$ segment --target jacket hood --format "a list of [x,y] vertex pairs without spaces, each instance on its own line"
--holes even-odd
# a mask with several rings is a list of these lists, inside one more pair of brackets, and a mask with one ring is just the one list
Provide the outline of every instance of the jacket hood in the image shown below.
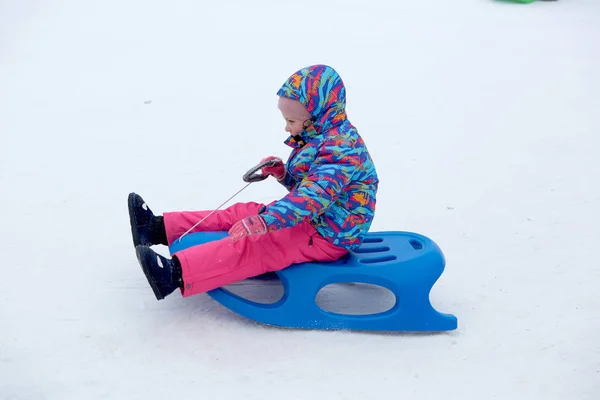
[[307,109],[313,119],[314,130],[307,130],[307,134],[311,137],[315,134],[319,134],[340,124],[346,120],[346,92],[344,84],[338,73],[332,67],[325,65],[313,65],[299,70],[290,76],[278,91],[277,95],[300,101]]

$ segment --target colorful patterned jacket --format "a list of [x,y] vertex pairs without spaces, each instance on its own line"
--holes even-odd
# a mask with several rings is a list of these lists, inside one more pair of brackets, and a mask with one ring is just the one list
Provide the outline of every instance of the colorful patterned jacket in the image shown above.
[[286,164],[286,174],[281,183],[291,192],[283,198],[267,205],[260,213],[270,231],[293,226],[304,221],[309,221],[323,237],[335,245],[352,250],[359,246],[370,227],[374,215],[378,182],[376,170],[363,140],[356,129],[347,118],[345,110],[346,102],[346,92],[341,77],[330,67],[323,65],[314,65],[298,71],[286,81],[276,95],[301,101],[315,121],[312,126],[300,134],[304,143],[297,143],[291,136],[284,142],[293,149]]

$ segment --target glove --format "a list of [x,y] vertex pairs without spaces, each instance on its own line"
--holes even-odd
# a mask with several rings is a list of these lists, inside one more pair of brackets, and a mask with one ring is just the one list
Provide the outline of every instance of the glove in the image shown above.
[[262,217],[258,215],[254,215],[245,218],[237,222],[232,227],[228,232],[234,242],[244,237],[252,235],[259,235],[267,233],[267,227],[265,222]]
[[282,180],[285,175],[286,169],[285,171],[285,166],[281,159],[272,155],[261,160],[261,163],[265,161],[273,160],[277,161],[275,165],[271,167],[272,166],[266,166],[261,169],[262,176],[266,176],[270,175],[274,176],[278,180]]

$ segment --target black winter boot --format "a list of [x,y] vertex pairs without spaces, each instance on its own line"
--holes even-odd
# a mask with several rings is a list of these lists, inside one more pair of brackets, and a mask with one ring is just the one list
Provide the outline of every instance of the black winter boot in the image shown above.
[[157,299],[160,300],[170,294],[182,285],[182,275],[180,263],[176,258],[169,259],[162,256],[153,251],[149,246],[136,246],[136,255],[142,269]]
[[143,245],[145,246],[161,244],[168,245],[163,217],[154,215],[141,196],[131,192],[128,197],[128,205],[131,229],[134,246]]

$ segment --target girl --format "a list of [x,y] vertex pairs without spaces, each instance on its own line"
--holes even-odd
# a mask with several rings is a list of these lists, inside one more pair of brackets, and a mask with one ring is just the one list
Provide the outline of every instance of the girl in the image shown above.
[[291,135],[285,142],[292,150],[286,164],[272,155],[262,160],[275,160],[274,166],[261,168],[262,175],[271,175],[290,191],[286,196],[267,205],[255,203],[237,203],[225,209],[215,211],[193,231],[228,231],[229,236],[224,239],[192,247],[176,253],[169,259],[157,254],[149,246],[157,244],[170,245],[199,220],[207,216],[212,211],[170,212],[156,217],[140,196],[134,193],[129,194],[128,203],[132,234],[138,260],[155,295],[160,300],[179,288],[184,297],[205,292],[244,279],[285,268],[293,264],[312,261],[334,261],[360,245],[371,224],[374,215],[378,182],[376,170],[362,138],[348,119],[345,111],[346,93],[342,79],[331,67],[324,65],[313,65],[293,73],[278,91],[278,107],[286,122],[285,131]]

